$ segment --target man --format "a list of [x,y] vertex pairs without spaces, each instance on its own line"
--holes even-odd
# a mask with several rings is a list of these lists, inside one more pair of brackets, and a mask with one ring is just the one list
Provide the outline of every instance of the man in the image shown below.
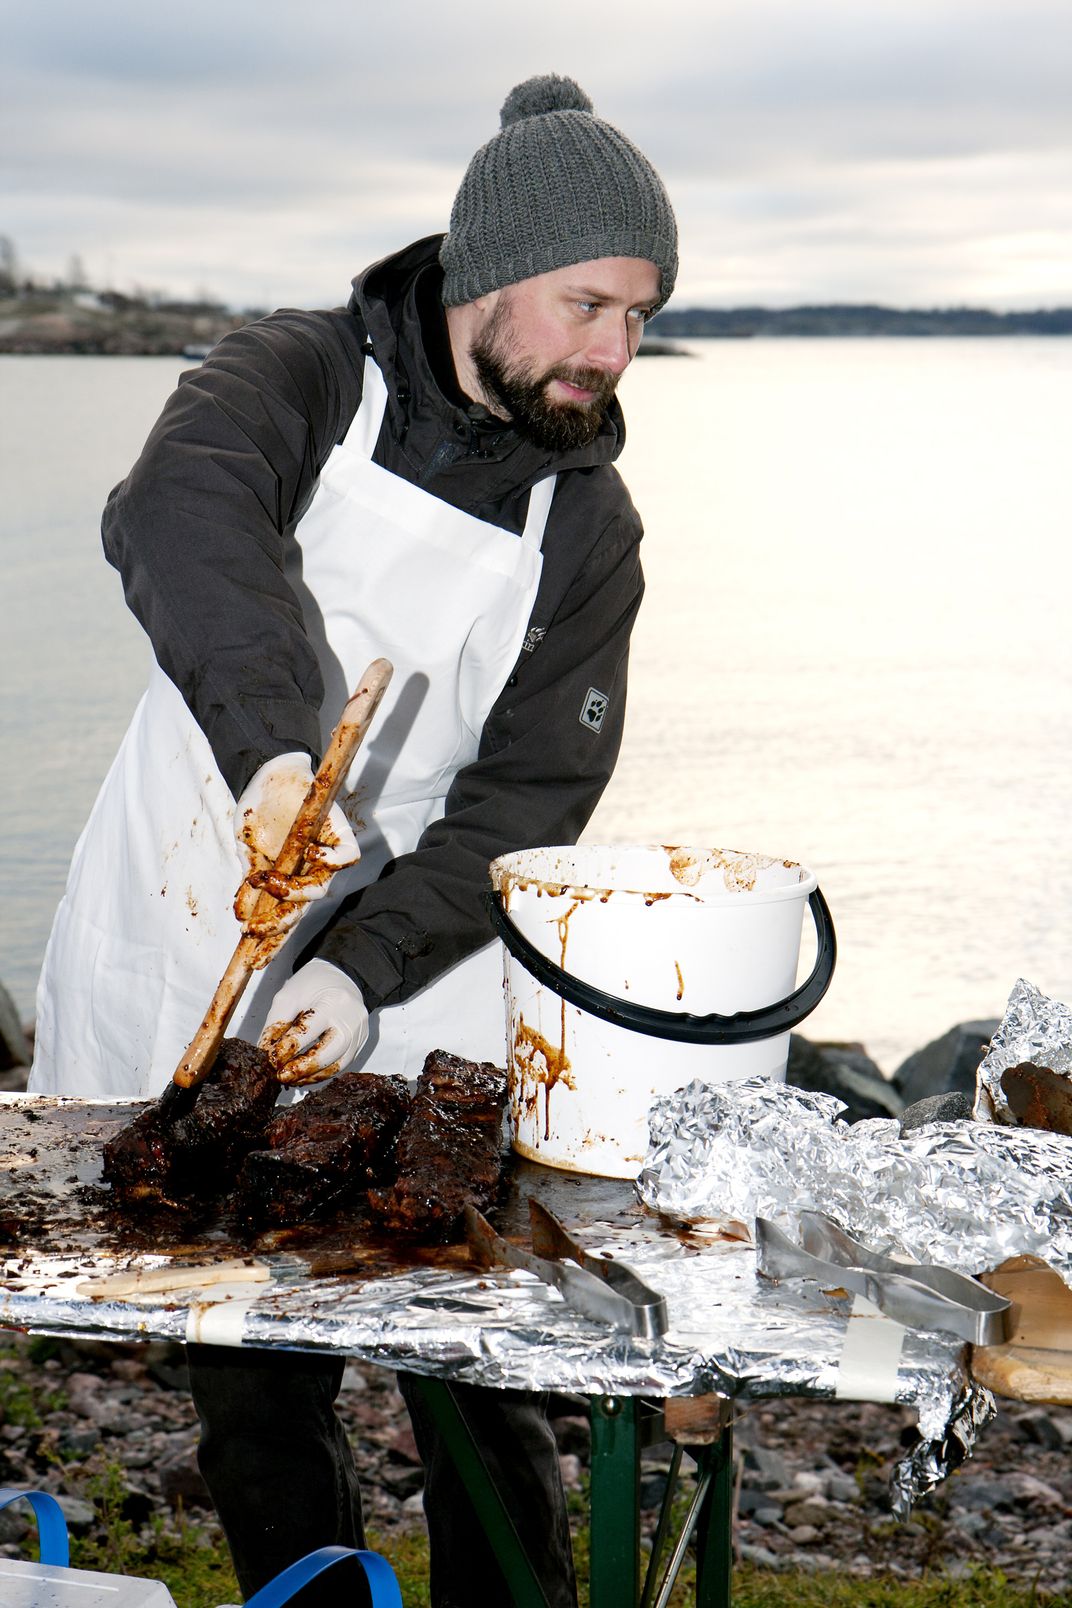
[[[152,642],[158,666],[78,846],[43,968],[33,1089],[88,1094],[151,1094],[169,1078],[205,1009],[251,905],[250,875],[270,863],[348,692],[375,656],[395,664],[393,683],[324,834],[319,858],[335,874],[276,885],[278,917],[261,930],[275,954],[235,1016],[232,1031],[264,1039],[283,1083],[310,1083],[345,1065],[414,1075],[431,1047],[501,1063],[504,1037],[500,979],[480,900],[489,860],[514,848],[576,841],[611,774],[621,738],[628,638],[641,596],[640,523],[613,464],[625,436],[613,389],[676,277],[676,226],[665,190],[649,163],[570,80],[546,76],[518,86],[503,105],[501,131],[474,156],[454,203],[448,235],[419,242],[360,275],[347,310],[277,313],[226,338],[180,385],[104,516],[104,545]],[[247,1593],[313,1545],[361,1540],[360,1503],[352,1461],[332,1406],[342,1362],[201,1347],[190,1349],[191,1380],[204,1431],[199,1455]],[[537,1401],[523,1394],[458,1389],[459,1403],[503,1483],[553,1605],[575,1601],[554,1443]],[[435,1604],[508,1601],[508,1594],[432,1431],[413,1410],[426,1471]],[[279,946],[289,921],[305,909],[299,935]]]

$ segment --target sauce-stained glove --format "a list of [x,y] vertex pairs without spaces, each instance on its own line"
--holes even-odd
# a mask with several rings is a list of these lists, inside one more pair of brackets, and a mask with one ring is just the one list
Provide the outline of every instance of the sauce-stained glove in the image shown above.
[[359,988],[346,973],[325,960],[314,959],[301,966],[274,996],[259,1044],[275,1066],[279,1082],[289,1085],[302,1085],[321,1081],[349,1064],[362,1049],[369,1035],[369,1016]]
[[[234,910],[246,933],[265,941],[257,964],[264,964],[311,903],[323,897],[335,872],[358,861],[360,852],[354,833],[340,807],[333,804],[317,839],[306,851],[301,872],[284,878],[271,869],[313,779],[311,760],[305,752],[292,752],[269,761],[258,769],[237,801],[234,820],[235,838],[248,870],[235,898]],[[266,891],[277,901],[268,915],[253,921],[253,912],[260,894]]]

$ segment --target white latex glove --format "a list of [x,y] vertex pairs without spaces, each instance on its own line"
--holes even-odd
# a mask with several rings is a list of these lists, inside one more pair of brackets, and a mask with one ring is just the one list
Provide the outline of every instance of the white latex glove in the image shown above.
[[359,988],[346,973],[325,960],[314,959],[299,968],[274,996],[260,1044],[275,1066],[278,1078],[282,1084],[299,1085],[321,1081],[349,1064],[362,1049],[369,1035],[369,1016]]
[[[235,913],[247,933],[259,938],[281,940],[313,902],[323,897],[336,870],[355,863],[361,855],[353,830],[338,804],[332,806],[316,842],[307,849],[300,872],[284,878],[270,871],[313,779],[310,757],[302,751],[277,757],[258,768],[236,803],[234,833],[248,872],[235,897]],[[253,910],[262,891],[272,894],[277,901],[270,914],[253,922]],[[265,944],[265,962],[278,945]]]

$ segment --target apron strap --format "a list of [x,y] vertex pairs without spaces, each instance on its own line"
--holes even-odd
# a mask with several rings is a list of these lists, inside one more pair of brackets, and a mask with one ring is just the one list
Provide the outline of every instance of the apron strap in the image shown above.
[[371,461],[379,435],[388,399],[387,387],[381,372],[372,355],[367,355],[363,371],[362,395],[358,411],[346,435],[346,446]]
[[534,485],[530,491],[526,523],[520,539],[523,543],[537,551],[541,550],[543,536],[556,484],[556,476],[552,475]]

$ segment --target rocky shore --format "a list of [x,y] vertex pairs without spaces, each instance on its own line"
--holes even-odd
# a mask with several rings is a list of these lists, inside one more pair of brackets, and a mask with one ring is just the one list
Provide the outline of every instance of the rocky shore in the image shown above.
[[[743,1410],[736,1427],[735,1554],[761,1570],[834,1570],[864,1578],[887,1574],[910,1582],[940,1575],[963,1579],[982,1566],[1001,1570],[1011,1583],[1047,1595],[1066,1590],[1072,1523],[1072,1409],[1002,1404],[997,1420],[983,1432],[975,1457],[954,1473],[905,1525],[891,1519],[887,1486],[890,1470],[913,1435],[913,1413],[904,1409],[864,1404],[783,1400]],[[0,1342],[0,1484],[50,1490],[60,1499],[73,1535],[104,1540],[121,1516],[139,1559],[153,1559],[170,1531],[195,1525],[208,1541],[218,1533],[196,1465],[196,1419],[186,1390],[183,1351],[176,1345],[121,1346],[18,1338]],[[339,1403],[363,1481],[367,1519],[389,1554],[392,1536],[422,1525],[423,1476],[404,1406],[391,1372],[363,1363],[349,1363]],[[560,1396],[552,1404],[566,1490],[581,1492],[589,1466],[589,1428],[582,1401]],[[666,1448],[645,1453],[641,1501],[649,1534],[665,1487]],[[0,1556],[27,1555],[33,1522],[16,1508],[0,1513]]]
[[237,314],[211,304],[153,303],[115,294],[37,293],[5,296],[0,291],[0,354],[45,355],[169,356],[186,354],[193,360],[203,355],[226,333],[243,325],[254,314]]

